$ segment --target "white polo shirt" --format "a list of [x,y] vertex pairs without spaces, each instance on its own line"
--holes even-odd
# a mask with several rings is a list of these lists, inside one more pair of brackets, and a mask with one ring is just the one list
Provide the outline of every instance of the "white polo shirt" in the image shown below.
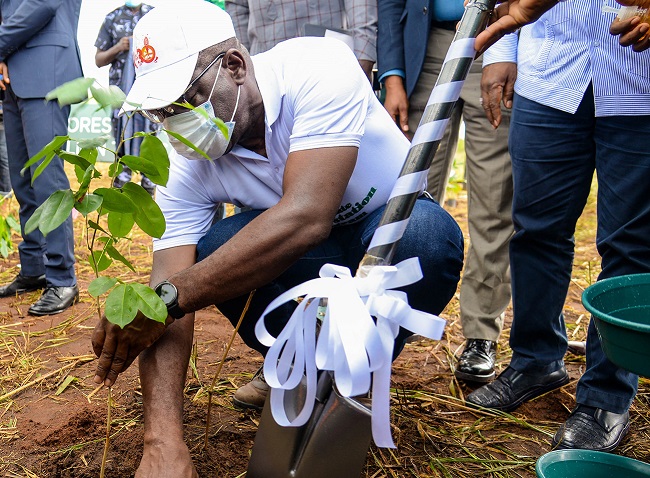
[[[265,135],[267,158],[238,145],[229,153],[213,161],[189,160],[172,152],[170,174],[167,186],[158,188],[156,199],[166,217],[166,230],[162,238],[154,241],[154,250],[197,243],[211,227],[218,203],[225,202],[257,209],[268,209],[277,204],[283,193],[283,174],[289,152],[320,148],[350,146],[359,147],[357,162],[334,220],[334,225],[349,224],[359,220],[386,203],[408,152],[409,143],[376,97],[356,58],[345,44],[336,39],[305,37],[285,41],[268,51],[252,57],[255,75],[262,97],[265,113]],[[324,188],[319,194],[329,194]]]

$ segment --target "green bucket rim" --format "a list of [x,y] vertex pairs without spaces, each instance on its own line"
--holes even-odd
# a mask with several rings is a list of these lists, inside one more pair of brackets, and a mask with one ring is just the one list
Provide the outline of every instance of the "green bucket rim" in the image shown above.
[[624,288],[629,285],[632,278],[636,279],[636,285],[643,284],[650,284],[650,273],[645,273],[641,274],[632,274],[619,276],[600,280],[585,289],[581,297],[583,306],[596,318],[623,328],[630,329],[641,332],[650,333],[650,324],[641,324],[620,319],[595,308],[591,303],[591,299],[605,291],[610,291]]
[[584,449],[565,449],[563,450],[553,450],[541,456],[536,463],[535,470],[538,477],[542,477],[546,474],[543,468],[544,467],[560,462],[573,461],[580,462],[588,461],[615,466],[619,466],[630,471],[635,471],[643,473],[650,471],[650,464],[641,461],[636,459],[611,453]]

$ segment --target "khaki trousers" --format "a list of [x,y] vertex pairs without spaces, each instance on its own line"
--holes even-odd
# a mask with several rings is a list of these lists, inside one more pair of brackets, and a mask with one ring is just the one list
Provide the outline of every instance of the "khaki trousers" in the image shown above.
[[[466,339],[498,340],[503,324],[503,314],[511,299],[509,259],[509,241],[513,233],[511,210],[513,193],[511,163],[508,151],[508,135],[510,112],[504,109],[504,116],[501,124],[496,131],[488,121],[480,102],[481,58],[474,62],[457,103],[442,141],[428,173],[428,191],[440,204],[444,204],[444,197],[457,146],[461,117],[465,124],[466,173],[468,196],[469,245],[460,287],[460,307],[463,332]],[[416,130],[454,35],[453,31],[433,27],[429,37],[424,66],[416,87],[410,98],[409,127],[412,132]]]

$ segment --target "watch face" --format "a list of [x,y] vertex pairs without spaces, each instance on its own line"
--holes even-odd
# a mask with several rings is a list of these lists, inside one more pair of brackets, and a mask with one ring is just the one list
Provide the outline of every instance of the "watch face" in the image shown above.
[[163,301],[167,305],[171,304],[175,301],[177,297],[177,293],[176,288],[171,284],[166,282],[159,285],[157,292]]

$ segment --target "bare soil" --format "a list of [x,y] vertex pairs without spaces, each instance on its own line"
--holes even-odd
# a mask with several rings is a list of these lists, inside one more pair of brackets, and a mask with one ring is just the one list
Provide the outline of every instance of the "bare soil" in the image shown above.
[[[37,318],[27,315],[27,307],[39,297],[37,292],[0,300],[0,472],[5,477],[99,477],[106,433],[108,389],[96,387],[92,380],[95,366],[89,337],[97,318],[96,305],[85,290],[92,277],[83,248],[82,221],[74,221],[78,236],[78,274],[82,290],[82,301],[64,313],[51,317]],[[512,476],[533,477],[535,459],[550,450],[550,438],[572,409],[576,382],[584,368],[584,357],[568,354],[567,361],[572,383],[522,406],[512,416],[483,414],[463,406],[463,397],[472,390],[471,386],[454,380],[452,370],[463,343],[456,297],[443,314],[449,323],[442,341],[416,340],[409,344],[393,365],[393,424],[397,450],[371,448],[363,477],[450,476]],[[215,394],[207,450],[203,447],[209,386],[232,330],[230,324],[213,306],[197,313],[194,358],[185,389],[186,440],[192,450],[200,477],[240,477],[245,473],[259,420],[259,412],[241,412],[232,407],[231,396],[236,388],[246,383],[263,361],[237,338],[224,366]],[[143,435],[142,404],[136,363],[112,387],[111,436],[106,475],[112,478],[133,477],[141,456]],[[574,277],[565,308],[570,338],[583,341],[588,319],[580,302],[581,291],[597,276],[598,257],[593,244],[593,204],[589,205],[578,231]],[[647,395],[647,384],[644,379],[632,415],[632,429],[618,453],[650,462]],[[124,268],[122,279],[146,282],[151,256],[148,238],[137,234],[124,250],[136,265],[136,275]],[[506,368],[510,354],[507,341],[512,314],[509,308],[498,354],[498,369]],[[16,252],[0,265],[0,281],[5,284],[18,272]],[[465,215],[466,203],[461,195],[452,212],[466,232]]]

